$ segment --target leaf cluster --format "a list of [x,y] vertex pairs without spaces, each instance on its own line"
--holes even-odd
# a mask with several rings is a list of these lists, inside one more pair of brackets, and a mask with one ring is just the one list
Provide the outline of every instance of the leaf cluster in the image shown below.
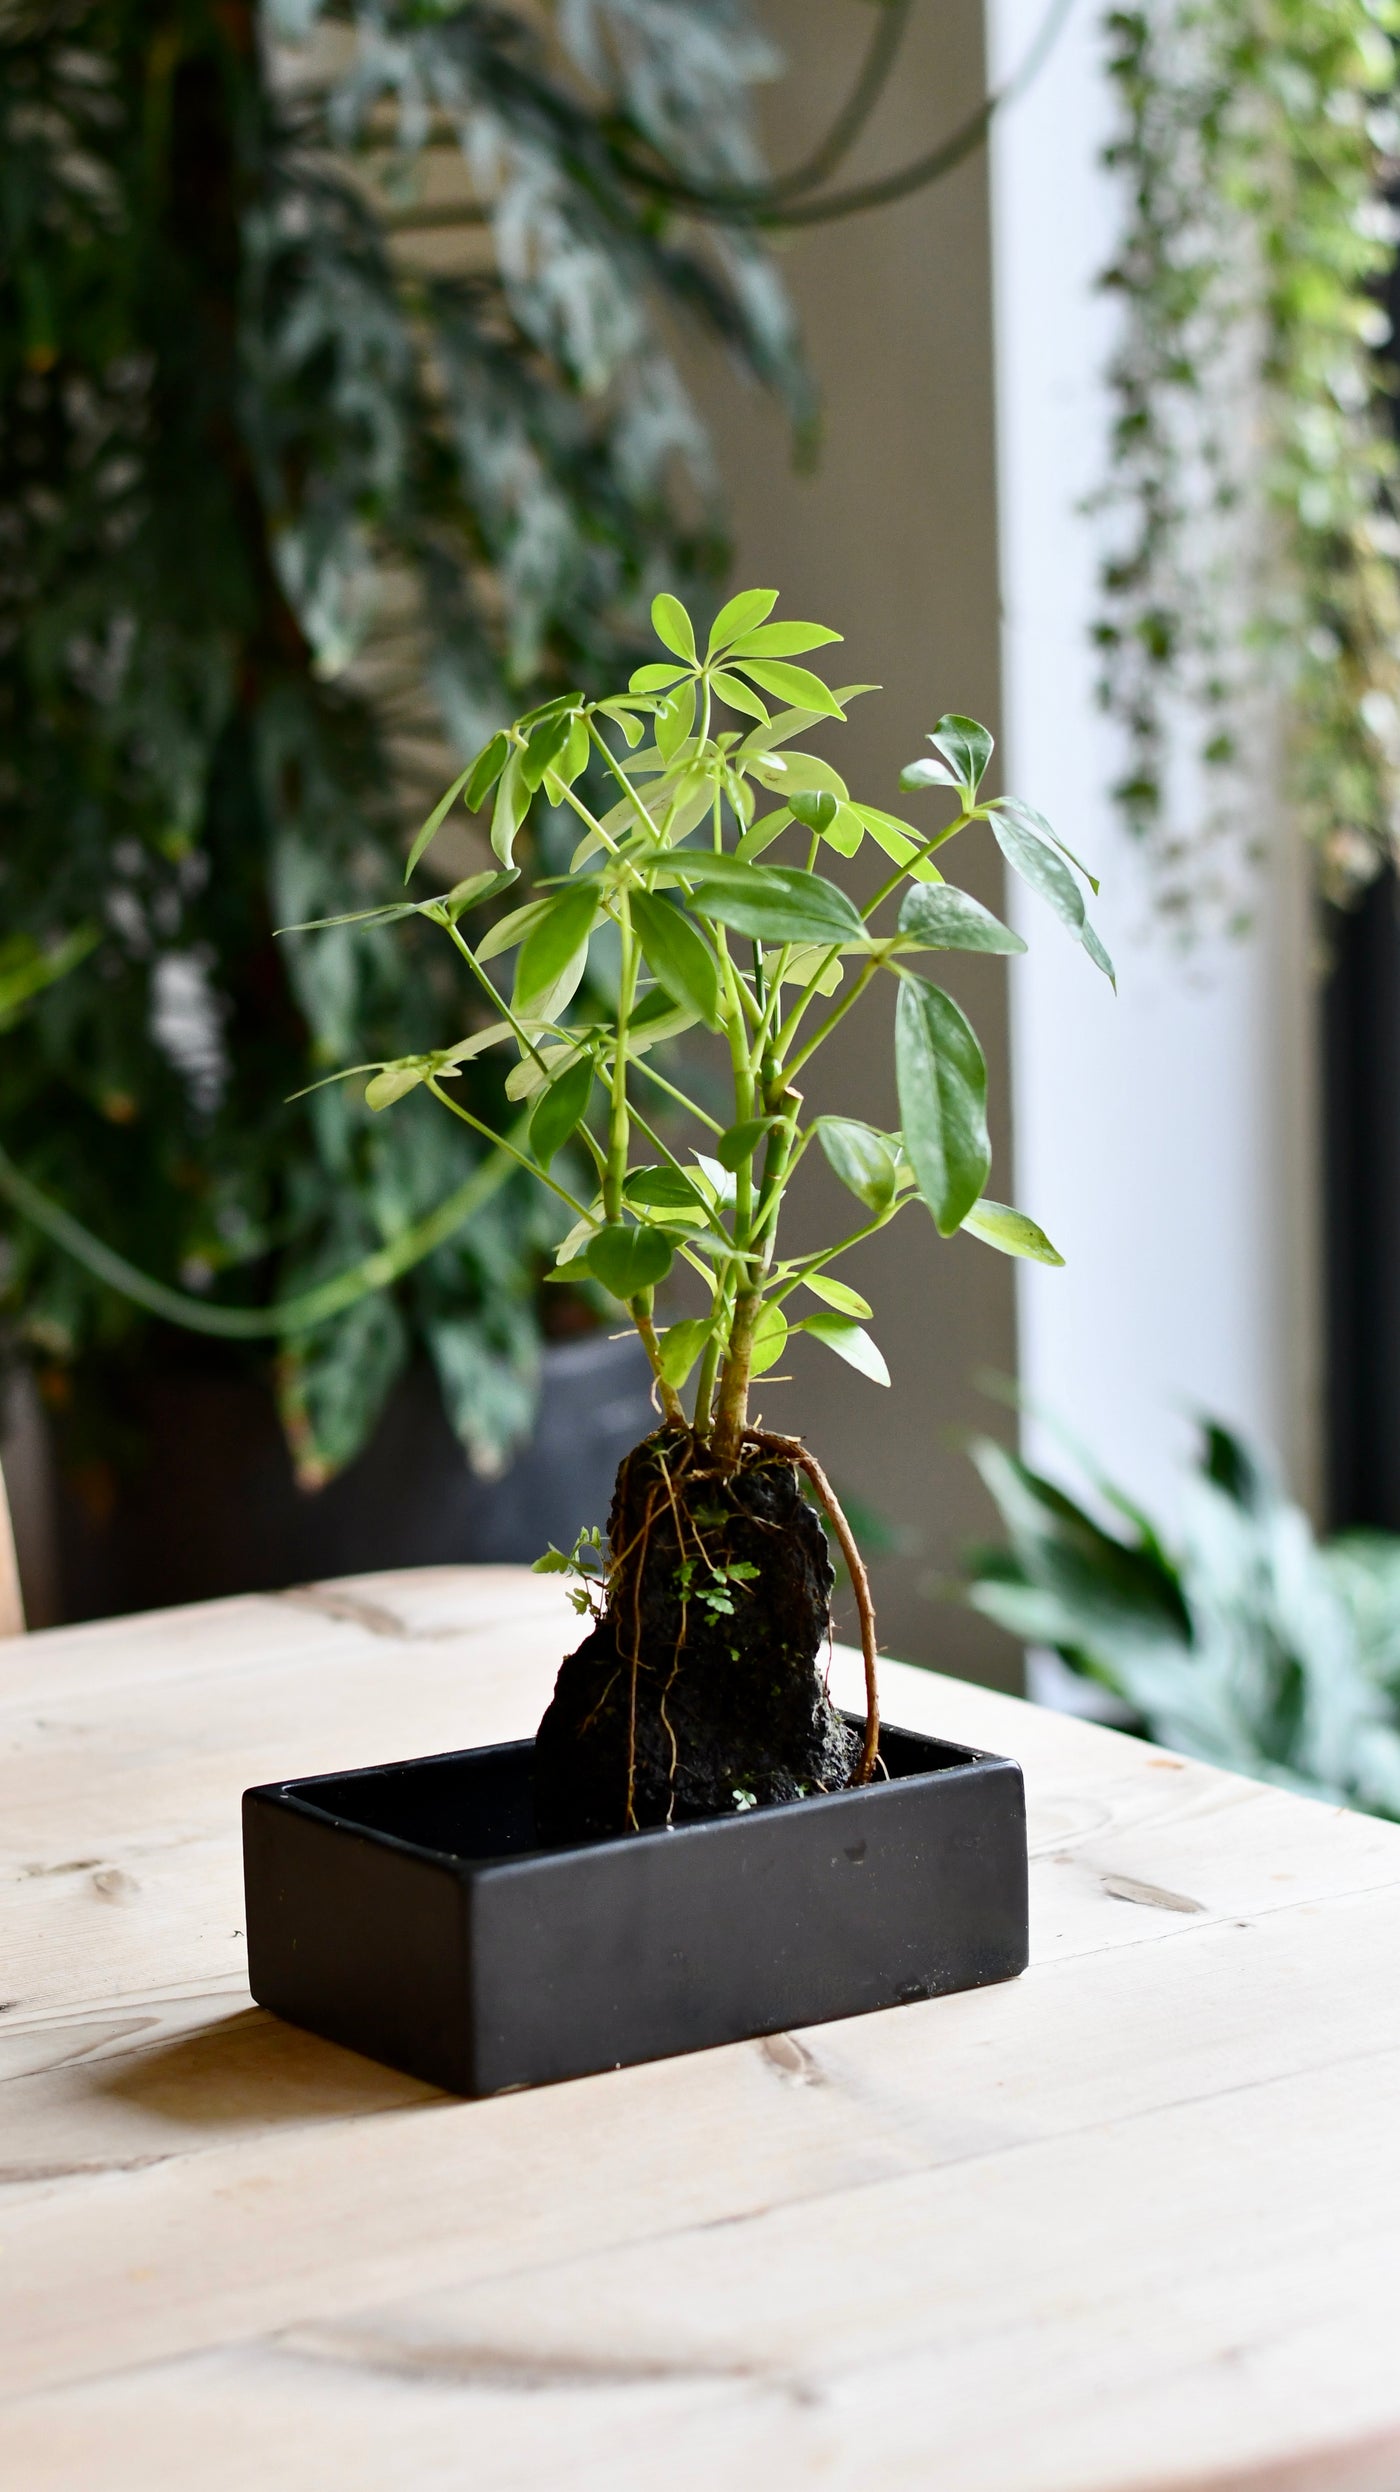
[[[428,1216],[462,1180],[462,1138],[429,1113],[377,1119],[352,1092],[306,1088],[350,1052],[450,1051],[461,1027],[430,927],[414,919],[389,940],[363,913],[393,898],[409,823],[452,765],[522,707],[573,684],[596,692],[635,662],[658,581],[703,600],[724,557],[704,439],[666,341],[671,330],[714,338],[802,418],[808,405],[789,306],[755,239],[706,237],[622,172],[616,129],[682,180],[748,180],[762,171],[751,127],[751,89],[769,65],[738,0],[603,0],[561,12],[417,1],[16,0],[0,28],[0,1108],[4,1146],[29,1180],[142,1270],[253,1307],[291,1302]],[[473,1462],[496,1469],[530,1426],[541,1340],[536,1281],[560,1233],[551,1204],[519,1184],[416,1272],[278,1360],[283,1413],[304,1479],[322,1478],[356,1453],[407,1359],[428,1356]],[[2,1305],[31,1355],[91,1377],[138,1351],[135,1310],[22,1221],[9,1240]],[[509,1122],[499,1059],[467,1054],[454,1070],[483,1125]],[[433,247],[426,227],[452,171],[468,249]],[[341,909],[347,921],[314,942],[273,943],[274,926]]]
[[[556,696],[497,732],[431,811],[410,854],[411,874],[458,802],[490,814],[494,894],[514,875],[521,830],[538,802],[572,814],[577,835],[566,870],[545,877],[473,943],[460,927],[466,889],[389,908],[438,925],[472,977],[485,1019],[453,1047],[367,1066],[372,1109],[425,1089],[470,1126],[479,1121],[455,1093],[463,1061],[497,1047],[514,1057],[505,1094],[530,1106],[526,1164],[573,1216],[557,1255],[561,1275],[585,1274],[632,1311],[671,1416],[694,1373],[693,1426],[731,1455],[745,1423],[749,1382],[778,1365],[792,1332],[806,1332],[875,1381],[889,1382],[864,1299],[830,1267],[917,1201],[943,1237],[962,1230],[1000,1251],[1057,1263],[1057,1252],[1029,1217],[990,1199],[986,1060],[960,1004],[928,973],[932,955],[1022,952],[1022,937],[944,875],[934,855],[975,824],[989,829],[1008,864],[1057,915],[1105,975],[1113,969],[1085,910],[1092,879],[1032,806],[982,792],[993,740],[975,720],[944,716],[900,784],[951,799],[952,818],[933,830],[865,803],[806,738],[871,686],[832,687],[805,660],[840,637],[823,625],[772,618],[777,593],[763,588],[730,598],[701,645],[685,605],[664,591],[651,609],[664,656],[634,670],[624,691]],[[799,1078],[848,1013],[877,984],[891,991],[900,1131],[806,1110]],[[818,1250],[784,1255],[778,1233],[785,1194],[814,1143],[860,1207],[856,1227]],[[726,1122],[659,1068],[657,1049],[683,1032],[713,1034],[731,1095]],[[679,1265],[701,1281],[706,1310],[656,1328],[655,1291]],[[833,873],[870,842],[887,870],[861,906]],[[609,1007],[600,1010],[590,953],[606,945],[613,964]],[[565,1147],[584,1184],[557,1173]],[[497,965],[515,957],[508,992]]]
[[1117,7],[1107,25],[1119,124],[1106,160],[1122,182],[1123,230],[1105,281],[1122,310],[1121,343],[1114,359],[1111,474],[1100,500],[1117,525],[1101,578],[1101,697],[1125,731],[1128,764],[1117,791],[1124,818],[1149,851],[1162,910],[1185,931],[1240,906],[1224,843],[1252,801],[1259,694],[1268,691],[1290,719],[1290,791],[1331,897],[1350,897],[1393,855],[1400,832],[1400,480],[1384,292],[1393,268],[1397,228],[1390,200],[1400,153],[1393,50],[1400,14],[1391,0],[1169,0],[1164,8]]
[[1285,1498],[1258,1456],[1217,1422],[1204,1427],[1197,1468],[1188,1483],[1180,1542],[1174,1549],[1148,1516],[1101,1477],[1091,1482],[1112,1529],[1055,1484],[988,1441],[973,1454],[1007,1530],[1007,1543],[975,1554],[967,1596],[974,1607],[1019,1638],[1054,1648],[1071,1667],[1122,1699],[1150,1737],[1187,1754],[1324,1799],[1400,1819],[1400,1540],[1377,1534],[1350,1534],[1319,1548],[1305,1515]]

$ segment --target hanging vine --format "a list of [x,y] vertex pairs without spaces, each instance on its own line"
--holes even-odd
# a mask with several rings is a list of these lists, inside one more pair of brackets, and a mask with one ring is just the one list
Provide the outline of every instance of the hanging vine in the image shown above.
[[1101,576],[1102,700],[1125,730],[1129,765],[1116,792],[1126,821],[1148,848],[1161,907],[1184,931],[1239,899],[1237,827],[1274,763],[1280,710],[1287,723],[1283,786],[1319,856],[1323,889],[1344,899],[1400,851],[1400,493],[1383,296],[1398,229],[1386,192],[1396,178],[1400,123],[1394,104],[1396,0],[1161,0],[1109,16],[1109,62],[1120,122],[1106,159],[1127,190],[1125,231],[1104,281],[1122,303],[1123,329],[1114,362],[1111,479],[1102,501],[1119,525]]

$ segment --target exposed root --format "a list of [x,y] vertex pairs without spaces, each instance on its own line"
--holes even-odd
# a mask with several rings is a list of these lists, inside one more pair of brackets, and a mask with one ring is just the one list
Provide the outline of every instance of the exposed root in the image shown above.
[[860,1621],[865,1685],[865,1724],[861,1753],[851,1777],[853,1787],[869,1782],[879,1763],[878,1655],[874,1609],[867,1571],[844,1512],[820,1463],[800,1439],[749,1428],[744,1432],[743,1443],[789,1458],[806,1474],[835,1532],[854,1592]]

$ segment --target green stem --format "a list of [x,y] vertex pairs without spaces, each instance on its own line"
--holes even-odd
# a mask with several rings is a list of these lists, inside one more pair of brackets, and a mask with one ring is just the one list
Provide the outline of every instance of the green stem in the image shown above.
[[631,926],[630,908],[625,890],[619,896],[619,925],[623,949],[612,1073],[608,1148],[603,1190],[606,1217],[611,1223],[621,1220],[629,1144],[627,1092],[627,1029],[633,1006],[638,973],[639,951]]
[[[493,1197],[520,1158],[510,1141],[480,1128],[496,1148],[448,1198],[390,1242],[316,1287],[265,1309],[223,1308],[169,1287],[141,1271],[34,1186],[0,1148],[0,1192],[19,1213],[104,1284],[157,1318],[211,1337],[240,1340],[287,1336],[313,1330],[373,1293],[391,1285],[440,1246]],[[524,1119],[513,1131],[524,1132]]]
[[495,1136],[486,1124],[463,1107],[441,1088],[437,1080],[429,1076],[424,1086],[438,1101],[472,1129],[498,1144],[523,1169],[554,1192],[580,1218],[588,1217],[588,1207],[579,1201],[547,1170],[517,1147],[511,1138]]
[[807,1041],[806,1045],[792,1058],[785,1068],[788,1079],[799,1072],[815,1051],[822,1046],[835,1028],[859,999],[884,963],[880,960],[872,960],[865,965],[847,995],[836,1003]]

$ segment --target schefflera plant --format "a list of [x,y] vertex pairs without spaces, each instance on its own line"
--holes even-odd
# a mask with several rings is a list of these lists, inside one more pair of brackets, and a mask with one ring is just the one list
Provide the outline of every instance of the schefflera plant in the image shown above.
[[[498,733],[444,796],[413,845],[410,874],[454,804],[491,809],[495,869],[408,908],[441,925],[474,979],[487,1017],[454,1049],[374,1067],[367,1099],[381,1109],[421,1086],[478,1132],[489,1131],[451,1092],[462,1060],[499,1045],[518,1053],[505,1087],[523,1113],[505,1145],[574,1215],[557,1257],[559,1278],[587,1274],[625,1306],[653,1367],[660,1426],[620,1467],[605,1545],[595,1531],[538,1563],[571,1574],[592,1631],[564,1665],[536,1747],[536,1807],[543,1834],[565,1840],[793,1798],[869,1779],[878,1760],[875,1621],[864,1566],[824,1470],[804,1442],[751,1423],[751,1391],[801,1331],[879,1385],[890,1382],[865,1299],[836,1272],[842,1257],[917,1203],[943,1238],[964,1230],[1001,1253],[1061,1261],[1032,1218],[987,1196],[986,1061],[969,1020],[927,969],[938,952],[1019,953],[1022,938],[942,873],[934,855],[979,821],[1110,978],[1113,969],[1085,914],[1086,871],[1031,806],[980,792],[994,742],[975,720],[943,716],[900,786],[949,793],[954,816],[931,831],[854,798],[836,768],[801,740],[873,686],[830,687],[799,659],[840,636],[817,624],[770,619],[777,593],[755,588],[726,603],[701,653],[686,609],[665,594],[651,608],[664,656],[609,699],[561,695]],[[901,1130],[805,1110],[803,1082],[813,1058],[877,980],[890,985]],[[829,1703],[819,1669],[834,1575],[803,1476],[835,1530],[860,1608],[868,1717],[860,1734]],[[514,843],[540,794],[580,826],[571,862],[470,944],[459,920],[515,881]],[[847,1232],[816,1250],[784,1253],[781,1212],[803,1158],[815,1145],[859,1207]],[[662,1043],[689,1029],[709,1032],[722,1055],[727,1096],[721,1113],[684,1087]],[[833,873],[871,841],[888,869],[860,906]],[[656,1294],[679,1266],[698,1287],[702,1311],[661,1319]],[[515,953],[509,996],[497,966]]]

